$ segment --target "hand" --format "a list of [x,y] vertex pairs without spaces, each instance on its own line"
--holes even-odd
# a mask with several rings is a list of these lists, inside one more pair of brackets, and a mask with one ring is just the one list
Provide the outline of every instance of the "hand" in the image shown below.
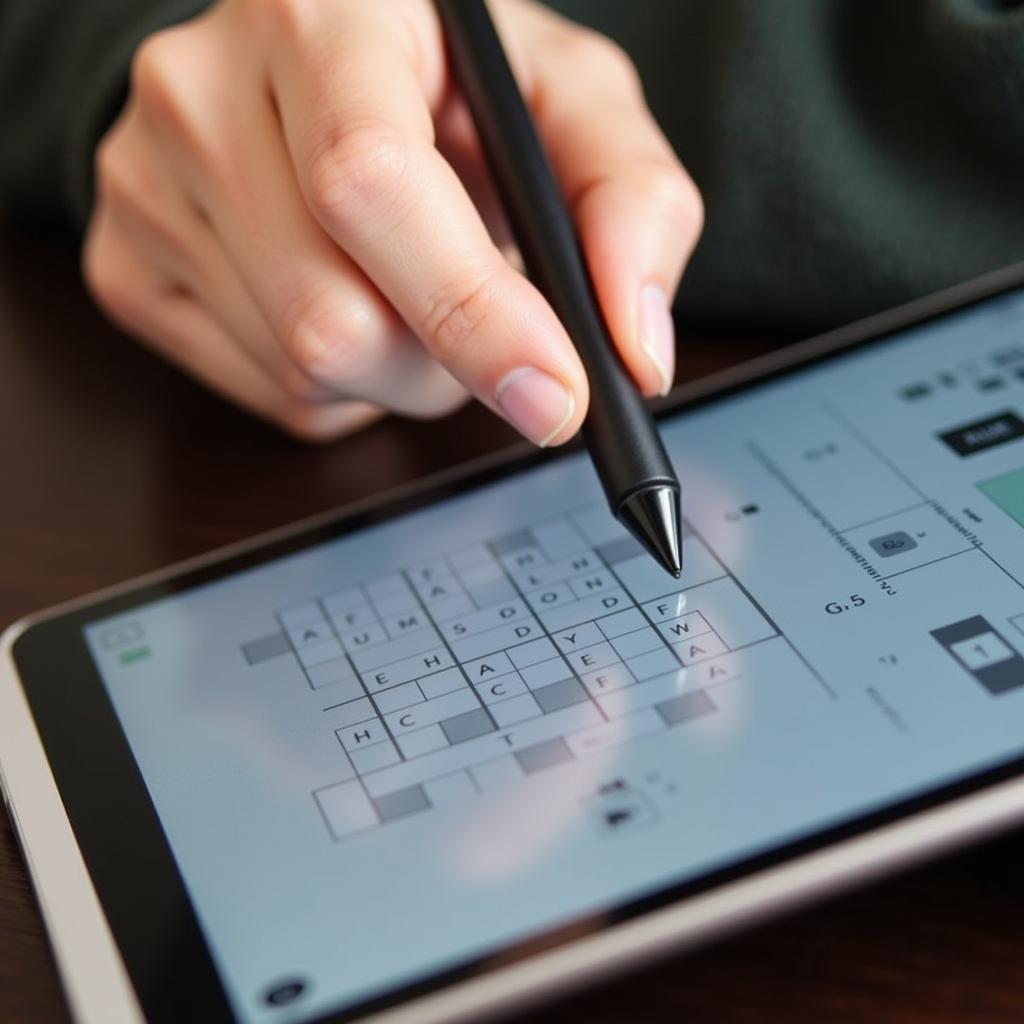
[[[305,440],[327,440],[349,432],[388,410],[416,417],[444,416],[473,394],[537,444],[559,444],[574,435],[587,411],[587,379],[569,338],[544,298],[517,270],[466,109],[448,81],[438,17],[428,0],[222,0],[202,16],[146,39],[134,60],[129,101],[97,151],[97,197],[83,252],[84,278],[109,317],[224,395]],[[491,0],[507,48],[576,221],[603,310],[625,362],[646,395],[667,391],[675,367],[669,303],[702,224],[701,199],[646,109],[634,67],[614,44],[526,0]]]

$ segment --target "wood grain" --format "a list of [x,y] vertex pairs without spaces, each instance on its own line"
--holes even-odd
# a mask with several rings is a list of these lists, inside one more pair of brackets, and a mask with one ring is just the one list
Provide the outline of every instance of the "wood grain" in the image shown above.
[[[302,447],[225,405],[106,325],[81,291],[75,256],[63,239],[18,237],[0,232],[0,546],[0,622],[160,566],[383,490],[512,442],[510,431],[478,406],[428,425],[389,420],[335,446]],[[1018,834],[607,985],[522,1017],[523,1024],[550,1024],[568,1019],[594,1022],[761,1021],[999,1022],[1024,1020],[1024,868],[1024,839]],[[33,897],[7,819],[0,814],[0,1022],[55,1024],[69,1020]],[[681,348],[681,377],[697,376],[760,351],[765,342],[690,341]]]

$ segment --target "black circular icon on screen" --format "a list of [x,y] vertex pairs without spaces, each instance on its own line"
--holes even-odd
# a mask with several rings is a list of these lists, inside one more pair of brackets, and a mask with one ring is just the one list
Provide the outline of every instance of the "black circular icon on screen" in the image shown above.
[[263,998],[265,1003],[271,1006],[286,1006],[298,999],[304,994],[308,986],[306,981],[294,977],[278,983],[270,987],[265,993]]

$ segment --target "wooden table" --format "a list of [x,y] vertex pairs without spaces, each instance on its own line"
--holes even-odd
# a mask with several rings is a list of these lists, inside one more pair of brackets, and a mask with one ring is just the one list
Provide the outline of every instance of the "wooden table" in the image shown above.
[[[27,612],[375,492],[511,442],[511,433],[479,407],[447,420],[425,425],[389,420],[335,446],[304,448],[213,398],[105,325],[81,291],[74,255],[63,240],[21,238],[0,234],[0,466],[4,480],[0,505],[0,623],[6,624]],[[572,1019],[593,1022],[730,1021],[912,1021],[1024,1021],[1024,837],[1013,836],[613,983],[522,1018],[532,1024]],[[68,1019],[38,913],[8,822],[0,825],[0,1022],[51,1024]],[[695,376],[754,353],[762,344],[706,343],[686,346],[682,375]]]

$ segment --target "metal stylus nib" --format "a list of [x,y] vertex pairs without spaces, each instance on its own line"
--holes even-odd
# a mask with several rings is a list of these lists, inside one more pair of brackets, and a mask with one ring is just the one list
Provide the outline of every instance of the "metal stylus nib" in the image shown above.
[[681,518],[679,490],[675,487],[659,484],[637,491],[622,502],[617,511],[618,519],[655,559],[674,577],[679,578],[682,570]]

